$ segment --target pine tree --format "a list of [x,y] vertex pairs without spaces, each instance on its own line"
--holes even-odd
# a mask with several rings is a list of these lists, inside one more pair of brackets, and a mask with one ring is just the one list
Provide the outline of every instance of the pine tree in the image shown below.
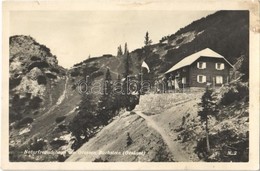
[[111,84],[112,78],[110,73],[110,69],[108,67],[105,75],[104,84],[104,93],[103,94],[107,95],[111,94],[112,90],[112,82]]
[[77,149],[92,136],[93,136],[93,132],[90,131],[93,130],[95,126],[99,125],[99,121],[96,116],[97,105],[96,104],[93,96],[90,92],[89,94],[83,94],[79,107],[80,107],[79,111],[75,117],[73,119],[69,126],[73,136],[75,136],[76,141],[73,144],[72,148],[75,150]]
[[147,30],[145,37],[145,42],[144,40],[145,47],[151,45],[152,41],[149,37],[149,34]]
[[127,45],[127,43],[125,43],[124,55],[128,54],[129,53]]
[[125,55],[124,68],[124,72],[125,70],[124,74],[124,78],[128,78],[127,77],[129,74],[130,69],[129,66],[129,55],[127,52]]
[[201,109],[198,113],[203,124],[205,122],[206,139],[207,151],[210,152],[209,132],[208,123],[209,115],[214,116],[216,115],[218,111],[217,110],[217,105],[215,99],[213,95],[213,90],[206,87],[206,90],[202,97],[200,105]]
[[112,79],[109,68],[108,67],[105,75],[104,82],[103,94],[99,100],[98,109],[97,114],[98,112],[98,117],[102,124],[105,125],[107,124],[110,118],[112,118],[115,113],[114,109],[113,111],[114,101],[115,101],[114,96],[112,92]]
[[122,56],[123,54],[121,44],[118,48],[117,55],[118,56]]

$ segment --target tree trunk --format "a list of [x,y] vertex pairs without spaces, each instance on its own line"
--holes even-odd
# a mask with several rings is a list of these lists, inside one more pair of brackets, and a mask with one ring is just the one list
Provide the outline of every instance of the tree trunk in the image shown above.
[[207,150],[208,154],[210,151],[210,147],[209,140],[209,136],[208,123],[208,118],[206,118],[206,138]]

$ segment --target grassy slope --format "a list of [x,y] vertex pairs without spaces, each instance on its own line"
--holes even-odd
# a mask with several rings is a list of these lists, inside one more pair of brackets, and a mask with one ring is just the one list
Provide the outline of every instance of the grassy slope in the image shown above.
[[[100,158],[104,161],[106,160],[110,162],[116,161],[119,162],[144,161],[170,161],[173,157],[169,154],[169,150],[158,133],[147,127],[147,126],[143,119],[139,116],[134,113],[125,112],[121,115],[115,118],[115,120],[107,126],[102,129],[97,135],[87,142],[79,149],[67,159],[68,162],[77,161],[93,161],[96,159]],[[118,151],[122,153],[125,151],[133,151],[140,152],[145,151],[145,156],[127,155],[88,155],[80,154],[80,152],[97,152],[101,151],[105,152],[110,151]],[[128,131],[133,142],[130,146],[126,146],[126,135]]]
[[[174,145],[169,147],[167,143],[158,130],[154,129],[153,125],[143,118],[138,115],[138,112],[142,111],[146,111],[145,114],[150,115],[151,108],[146,105],[148,101],[152,101],[149,106],[158,107],[158,101],[166,100],[168,102],[172,100],[176,101],[180,100],[181,101],[189,99],[188,94],[166,94],[168,98],[165,98],[165,94],[157,95],[159,94],[151,94],[142,96],[141,95],[140,104],[132,113],[126,112],[117,117],[107,126],[102,129],[96,136],[86,143],[72,155],[71,155],[67,161],[92,161],[101,157],[102,160],[115,161],[165,161],[169,160],[176,161],[197,161],[198,159],[194,153],[190,154],[186,153],[189,149],[183,149],[182,145],[175,141],[177,134],[173,131],[175,127],[179,126],[182,120],[182,116],[187,114],[188,111],[192,115],[196,115],[197,108],[196,110],[197,101],[200,97],[200,93],[196,96],[198,99],[192,99],[188,102],[184,102],[176,106],[174,102],[162,107],[155,113],[151,116],[147,116],[152,120],[167,133],[167,136]],[[96,156],[80,154],[80,152],[99,151],[124,151],[128,150],[133,151],[146,151],[146,155],[143,157],[130,156],[114,155],[98,155]],[[131,137],[133,140],[133,144],[126,148],[126,133],[129,132]],[[184,153],[181,153],[182,149]]]

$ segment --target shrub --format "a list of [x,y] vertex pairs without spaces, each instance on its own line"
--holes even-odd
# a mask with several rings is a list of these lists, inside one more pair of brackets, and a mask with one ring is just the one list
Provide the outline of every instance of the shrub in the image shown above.
[[72,90],[75,90],[77,86],[77,84],[73,84],[71,87]]
[[10,79],[9,81],[9,85],[10,89],[12,89],[19,85],[21,81],[22,78],[16,78],[14,79]]
[[59,116],[61,117],[57,117],[55,121],[57,122],[55,123],[59,123],[63,121],[66,117],[67,116]]
[[39,108],[42,101],[42,99],[41,98],[36,96],[35,98],[34,96],[30,102],[30,107],[33,109],[38,109]]
[[100,157],[98,158],[96,158],[92,161],[95,162],[108,162],[108,160],[104,160]]
[[31,124],[33,122],[33,118],[29,117],[26,117],[22,119],[17,123],[18,124],[14,127],[18,129],[22,127],[28,125],[26,124]]
[[45,76],[41,75],[37,77],[37,81],[39,85],[46,85],[47,84],[47,80],[46,80]]
[[61,131],[66,131],[67,130],[67,126],[64,124],[59,124],[58,127]]
[[36,56],[32,56],[31,59],[33,61],[37,61],[42,59]]
[[[248,137],[247,135],[240,139],[237,139],[238,136],[234,130],[222,130],[224,131],[220,131],[216,134],[211,135],[209,136],[211,144],[212,150],[213,151],[209,154],[207,153],[206,144],[206,138],[199,139],[197,143],[197,145],[194,152],[197,153],[198,157],[206,161],[213,162],[248,162],[248,155],[249,149],[248,151],[249,144]],[[228,154],[233,151],[237,152],[233,155]]]
[[59,140],[54,140],[50,142],[50,144],[53,148],[57,149],[62,146],[66,145],[69,143],[65,140],[63,140],[57,139]]
[[55,68],[51,68],[50,71],[53,72],[57,73],[58,75],[60,73],[59,69]]
[[29,65],[28,67],[28,71],[29,71],[35,67],[41,68],[45,68],[49,67],[49,65],[46,61],[43,61],[39,62],[35,62]]
[[44,148],[47,144],[46,141],[45,143],[43,139],[37,139],[37,137],[34,141],[34,142],[31,143],[29,147],[31,151],[32,150],[34,151],[43,150]]
[[76,70],[72,72],[71,71],[71,76],[74,77],[81,75],[80,74],[80,72]]
[[98,72],[94,72],[92,75],[92,78],[96,78],[100,76],[103,76],[104,73],[101,71],[96,71]]
[[185,38],[180,38],[182,39],[179,39],[175,42],[178,44],[182,43],[184,39]]
[[247,101],[248,99],[249,93],[249,89],[247,84],[245,83],[236,83],[235,85],[231,85],[231,88],[225,93],[224,93],[222,98],[221,99],[221,104],[226,105],[228,105],[236,101],[238,101],[244,98],[246,98]]
[[167,45],[167,47],[166,45],[164,49],[167,50],[172,49],[174,47],[170,45]]
[[49,78],[56,79],[57,77],[57,76],[51,73],[46,73],[46,76]]

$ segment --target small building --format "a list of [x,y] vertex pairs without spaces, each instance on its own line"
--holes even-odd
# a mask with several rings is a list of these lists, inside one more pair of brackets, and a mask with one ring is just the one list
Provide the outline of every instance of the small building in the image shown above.
[[214,86],[220,86],[230,81],[229,75],[231,67],[233,68],[232,64],[226,60],[223,56],[208,48],[207,48],[186,57],[177,63],[164,74],[167,78],[173,80],[176,88],[178,87],[182,88],[191,87],[204,87],[208,84],[212,84]]

